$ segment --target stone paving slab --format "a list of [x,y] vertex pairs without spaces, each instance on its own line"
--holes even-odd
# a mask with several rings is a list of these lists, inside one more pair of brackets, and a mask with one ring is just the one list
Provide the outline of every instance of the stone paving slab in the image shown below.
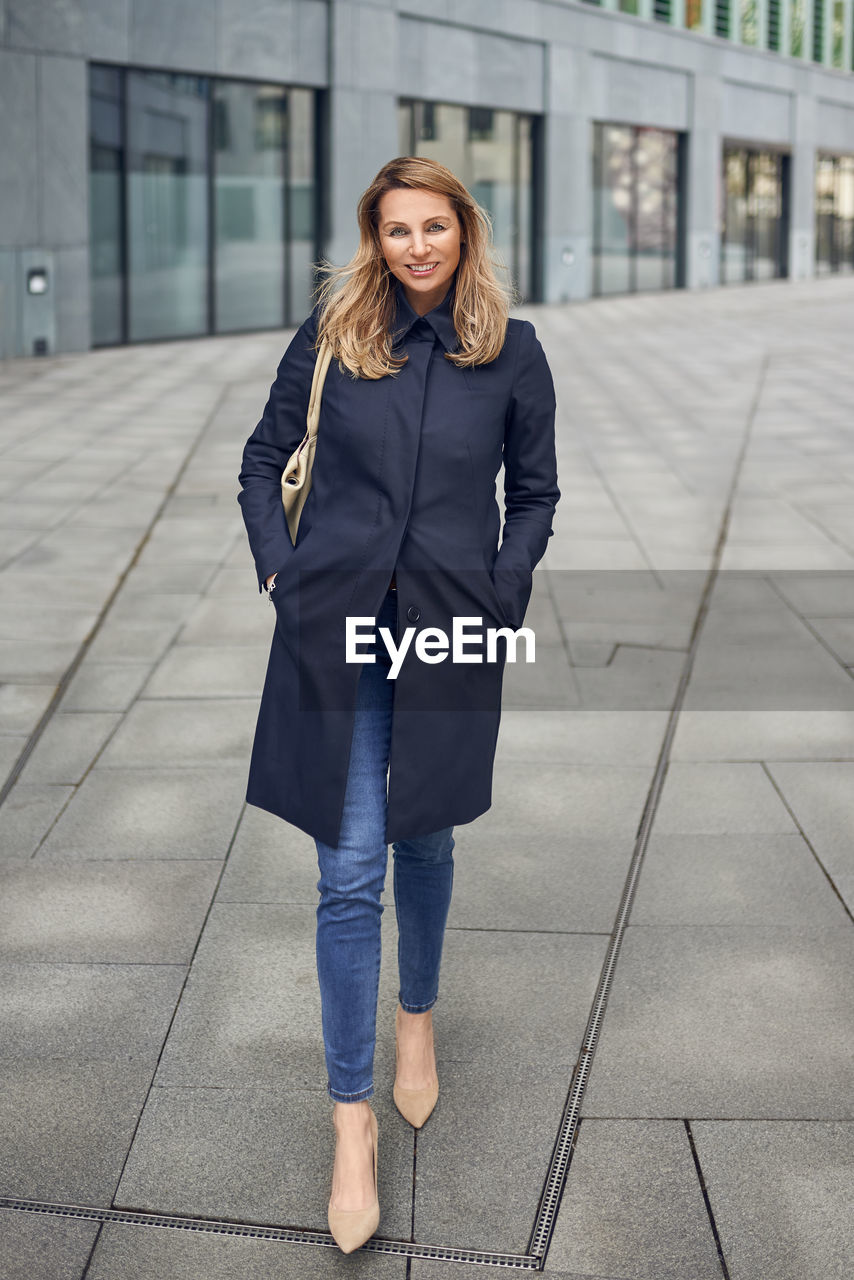
[[231,697],[254,698],[263,686],[269,655],[269,644],[262,646],[204,646],[179,643],[167,652],[145,686],[144,698],[226,698]]
[[29,785],[48,784],[76,784],[81,781],[121,721],[120,714],[103,712],[68,712],[58,711],[46,726],[38,745],[39,749],[28,760],[21,775],[22,782]]
[[[363,1280],[406,1280],[407,1259],[359,1250],[345,1256],[335,1247],[318,1247],[174,1230],[107,1224],[102,1230],[86,1280],[162,1280],[166,1277],[191,1277],[195,1280],[334,1280],[338,1277],[359,1277]],[[21,1280],[37,1280],[22,1273]]]
[[15,786],[0,810],[0,859],[28,859],[35,853],[62,808],[76,791],[73,786],[45,785],[30,786],[19,783]]
[[138,700],[127,714],[101,758],[100,764],[111,767],[200,767],[215,764],[248,767],[261,693],[253,698]]
[[624,941],[583,1106],[585,1117],[773,1118],[826,1120],[851,1118],[854,1093],[854,1029],[850,1015],[850,976],[854,947],[850,926],[810,928],[728,926],[630,927]]
[[685,702],[686,708],[781,710],[789,709],[815,711],[854,708],[854,685],[845,669],[815,641],[811,649],[795,646],[776,648],[758,646],[753,648],[743,644],[701,644],[694,666]]
[[0,1063],[0,1125],[3,1135],[4,1160],[0,1169],[0,1195],[75,1204],[109,1204],[119,1178],[151,1080],[153,1065],[134,1062],[87,1062],[67,1064],[58,1052],[54,1060]]
[[665,834],[793,833],[797,828],[761,766],[753,763],[680,763],[670,763],[655,821],[655,831]]
[[854,763],[819,762],[795,764],[774,763],[769,770],[808,839],[826,868],[833,875],[854,873]]
[[133,862],[71,863],[61,866],[44,861],[0,865],[0,962],[134,963],[189,964],[221,867],[220,862]]
[[225,859],[244,802],[246,783],[246,765],[241,764],[173,770],[162,767],[115,768],[95,767],[79,787],[38,853],[40,857],[55,859]]
[[554,1066],[544,1059],[505,1060],[505,1044],[498,1055],[486,1057],[482,1049],[476,1062],[457,1059],[439,1061],[440,1095],[436,1108],[417,1137],[416,1172],[415,1238],[418,1242],[524,1253],[533,1223],[557,1128],[568,1090],[571,1066]]
[[854,759],[854,711],[844,710],[805,711],[789,710],[689,710],[680,713],[671,755],[674,761],[768,761],[789,760]]
[[634,1280],[720,1280],[721,1268],[684,1124],[675,1120],[587,1120],[582,1121],[545,1268],[546,1274],[581,1273],[627,1276]]
[[317,883],[319,876],[316,847],[313,838],[274,815],[248,803],[244,809],[217,895],[217,902],[268,903],[303,903],[316,907],[318,899]]
[[721,1241],[734,1280],[847,1280],[851,1273],[851,1208],[854,1179],[854,1124],[749,1121],[734,1122],[697,1121],[693,1127],[697,1149]]
[[78,1280],[83,1274],[98,1231],[98,1224],[93,1222],[59,1218],[38,1214],[0,1210],[0,1272],[6,1280]]
[[538,761],[553,764],[655,765],[667,723],[667,712],[579,708],[552,714],[539,710],[535,713],[521,709],[503,709],[496,758],[497,764]]
[[[323,1088],[299,1089],[285,1076],[278,1085],[217,1088],[154,1088],[149,1096],[116,1196],[116,1207],[227,1218],[325,1231],[335,1146],[331,1101]],[[398,1114],[390,1097],[377,1096],[372,1104],[377,1116],[379,1136],[378,1192],[381,1206],[380,1234],[408,1238],[410,1227],[414,1131]]]
[[837,926],[846,924],[845,909],[801,835],[666,835],[653,833],[644,858],[643,868],[631,913],[631,923],[636,926],[693,925],[738,925]]

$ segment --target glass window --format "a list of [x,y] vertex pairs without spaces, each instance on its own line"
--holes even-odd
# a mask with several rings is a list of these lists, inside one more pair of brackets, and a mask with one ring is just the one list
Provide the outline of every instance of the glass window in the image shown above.
[[851,273],[854,269],[854,156],[820,156],[817,161],[816,178],[816,274]]
[[401,153],[433,158],[446,166],[465,184],[479,204],[488,211],[492,221],[494,244],[522,300],[532,299],[534,290],[533,257],[533,208],[534,122],[531,116],[497,109],[405,100],[399,104],[398,125]]
[[704,5],[703,0],[685,0],[684,6],[685,22],[686,29],[697,30],[702,29],[704,18]]
[[831,42],[831,65],[837,68],[844,68],[845,19],[845,5],[844,0],[833,0]]
[[723,151],[723,177],[724,199],[722,213],[720,274],[722,283],[737,283],[759,279],[777,278],[785,274],[786,249],[785,244],[786,222],[784,171],[786,159],[782,154],[728,145]]
[[678,220],[679,158],[678,135],[672,132],[643,127],[595,123],[594,128],[593,157],[594,162],[593,293],[598,295],[676,287],[678,280]]
[[806,0],[787,0],[790,4],[790,51],[792,56],[803,57],[805,52],[806,17]]
[[208,293],[207,86],[205,80],[180,75],[131,71],[127,72],[128,151],[129,311],[128,340],[196,335],[208,332]]
[[742,43],[752,46],[758,44],[758,7],[757,0],[740,0],[740,36]]
[[119,71],[109,68],[93,67],[90,84],[90,163],[89,184],[92,339],[94,345],[120,343],[123,337],[124,274],[123,213],[124,169],[124,124],[121,77]]
[[213,88],[214,149],[213,160],[215,256],[215,331],[226,332],[283,325],[285,310],[285,250],[283,193],[287,131],[287,91],[279,87],[220,81]]
[[152,71],[129,70],[90,65],[90,166],[91,278],[94,345],[275,327],[302,320],[311,308],[317,245],[316,137],[315,116],[316,94],[311,90]]

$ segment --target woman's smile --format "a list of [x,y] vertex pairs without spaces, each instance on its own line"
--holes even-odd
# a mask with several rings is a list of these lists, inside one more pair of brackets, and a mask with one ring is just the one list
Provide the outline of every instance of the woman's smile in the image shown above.
[[409,302],[419,315],[423,315],[441,303],[447,292],[460,261],[462,234],[460,220],[448,197],[436,192],[414,188],[401,188],[388,190],[379,202],[379,243],[389,271],[402,282]]

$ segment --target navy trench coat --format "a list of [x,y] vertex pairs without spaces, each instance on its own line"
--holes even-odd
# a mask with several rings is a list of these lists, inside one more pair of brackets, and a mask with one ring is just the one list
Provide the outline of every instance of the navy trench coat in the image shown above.
[[[420,318],[395,279],[394,350],[409,357],[397,375],[357,380],[332,360],[323,392],[312,483],[293,546],[281,503],[281,473],[304,433],[315,355],[318,307],[300,327],[279,364],[263,416],[244,447],[239,498],[260,587],[274,571],[276,620],[254,739],[246,798],[334,847],[338,844],[361,664],[345,661],[345,618],[375,618],[394,573],[398,599],[398,630],[440,627],[450,638],[454,616],[481,618],[483,629],[522,625],[536,565],[545,550],[558,497],[554,436],[555,396],[549,367],[531,322],[511,318],[500,356],[488,364],[462,369],[444,358],[458,344],[451,313],[454,283],[441,304]],[[410,649],[395,682],[386,832],[389,843],[473,820],[490,807],[505,651],[500,643],[498,661],[425,663]],[[504,526],[496,502],[496,476],[504,463]]]

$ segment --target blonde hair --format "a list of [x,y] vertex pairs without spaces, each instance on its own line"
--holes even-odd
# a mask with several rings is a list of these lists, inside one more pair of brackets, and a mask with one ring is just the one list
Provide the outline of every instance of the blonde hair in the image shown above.
[[359,247],[348,265],[337,268],[324,260],[320,266],[326,277],[315,291],[320,304],[317,347],[325,336],[331,343],[335,358],[356,377],[378,379],[401,368],[408,356],[392,356],[391,325],[394,313],[394,278],[383,256],[379,236],[379,203],[386,192],[397,189],[423,189],[446,196],[460,221],[461,231],[460,261],[456,269],[452,319],[458,338],[458,350],[446,354],[446,358],[460,367],[488,363],[497,357],[504,344],[512,295],[499,281],[495,268],[503,266],[492,245],[492,225],[488,214],[448,168],[431,159],[404,155],[386,163],[363,194],[358,202]]

